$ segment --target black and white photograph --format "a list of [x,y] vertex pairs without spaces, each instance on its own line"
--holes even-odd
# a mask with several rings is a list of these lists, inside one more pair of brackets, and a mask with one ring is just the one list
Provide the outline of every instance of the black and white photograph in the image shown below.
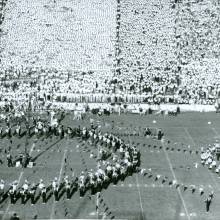
[[220,0],[0,0],[0,220],[150,220],[220,220],[220,214]]

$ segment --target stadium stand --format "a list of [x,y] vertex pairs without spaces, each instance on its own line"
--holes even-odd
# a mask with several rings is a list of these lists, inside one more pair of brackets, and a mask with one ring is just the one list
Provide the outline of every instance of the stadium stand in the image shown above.
[[[48,12],[52,10],[57,11],[62,15],[58,23],[66,22],[65,17],[68,13],[77,11],[77,7],[71,9],[71,5],[67,0],[65,8],[62,3],[54,3],[42,4],[38,3],[30,9],[26,0],[23,6],[10,2],[7,9],[15,13],[7,13],[4,17],[1,38],[2,45],[0,74],[1,78],[1,100],[27,99],[29,93],[38,92],[44,97],[49,95],[57,101],[67,101],[69,96],[69,102],[103,102],[156,103],[199,104],[214,105],[220,96],[219,51],[218,47],[219,37],[219,4],[214,1],[179,1],[173,2],[169,0],[159,1],[151,1],[143,5],[142,1],[131,1],[117,0],[116,12],[109,10],[108,13],[104,13],[108,4],[100,2],[92,7],[98,14],[94,20],[88,33],[78,32],[78,37],[88,35],[95,36],[97,32],[104,33],[109,36],[101,35],[97,41],[87,38],[79,42],[86,43],[86,48],[79,45],[77,51],[73,51],[71,45],[65,49],[69,40],[64,38],[77,30],[73,30],[69,34],[60,36],[64,42],[59,50],[54,54],[67,54],[61,61],[58,56],[50,56],[52,45],[42,50],[42,54],[34,50],[36,42],[45,46],[42,40],[51,37],[48,41],[49,44],[60,41],[52,39],[53,31],[48,27],[53,25],[50,19],[44,22],[45,27],[39,26],[41,33],[36,35],[36,31],[24,33],[25,37],[31,34],[30,41],[23,39],[23,35],[16,39],[16,29],[10,35],[6,32],[19,14],[19,10],[21,6],[30,24],[33,14],[26,12],[31,9],[34,15],[37,5],[43,6],[42,10]],[[83,12],[78,13],[74,22],[78,29],[85,28],[89,18],[85,18]],[[18,20],[17,29],[22,28],[28,23]],[[116,14],[116,28],[114,25],[115,19],[109,21],[109,16]],[[36,14],[35,19],[41,21],[41,14]],[[99,24],[104,25],[103,29],[97,29]],[[106,47],[101,52],[98,48],[100,43],[100,48]],[[75,45],[80,41],[76,39]],[[65,98],[60,100],[60,95]]]

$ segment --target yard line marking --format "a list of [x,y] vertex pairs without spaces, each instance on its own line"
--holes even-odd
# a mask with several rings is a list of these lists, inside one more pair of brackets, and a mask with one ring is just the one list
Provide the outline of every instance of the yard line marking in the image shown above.
[[31,155],[34,149],[35,145],[35,144],[34,142],[30,150],[29,155]]
[[[99,219],[99,202],[100,192],[98,192],[96,198],[96,205],[97,209],[96,210],[97,215],[97,219]],[[97,157],[99,160],[99,155],[100,149],[99,150],[100,147],[98,143],[97,153]],[[97,169],[98,171],[100,164],[98,159],[97,164]]]
[[195,142],[192,137],[188,131],[189,130],[185,127],[184,126],[184,130],[187,135],[191,140],[191,143],[195,146],[196,146]]
[[[175,173],[173,169],[172,164],[168,155],[168,154],[164,148],[165,148],[164,145],[164,143],[162,143],[164,153],[168,162],[169,166],[170,169],[174,179],[174,180],[178,181],[177,180]],[[188,220],[190,220],[189,212],[188,211],[184,200],[181,192],[179,188],[177,190],[183,205],[186,215]]]
[[219,134],[213,126],[212,128],[211,128],[216,135],[218,138],[219,136]]
[[[61,178],[63,171],[63,169],[65,161],[66,154],[68,150],[67,147],[68,149],[68,145],[66,145],[66,148],[65,148],[61,164],[60,172],[59,173],[58,184],[58,186],[61,180]],[[54,200],[52,206],[51,210],[50,219],[53,219],[54,212],[56,204]]]
[[[141,212],[142,216],[142,219],[146,219],[144,217],[144,211],[143,207],[141,194],[140,191],[140,186],[138,178],[138,175],[136,175],[136,181],[138,192],[140,204],[141,210],[142,214]],[[129,135],[129,140],[130,146],[132,142],[131,143],[131,139]]]
[[140,191],[140,186],[138,178],[138,175],[136,175],[136,180],[137,186],[139,197],[140,204],[141,208],[142,215],[142,219],[144,219],[144,212],[143,208],[142,199]]
[[[9,214],[14,214],[15,212],[14,211],[10,211],[10,212],[7,213]],[[0,211],[0,214],[3,214],[4,212],[5,211]]]
[[132,188],[130,187],[134,188],[132,187],[147,188],[164,188],[162,187],[167,188],[169,189],[172,188],[171,186],[167,185],[159,184],[161,185],[151,184],[152,185],[144,184],[133,184],[129,185],[131,184],[126,185],[122,184],[124,185],[110,185],[110,187],[118,187],[116,188],[121,187],[127,188],[125,187],[129,188],[127,187]]
[[[2,218],[2,220],[5,220],[5,218],[8,212],[9,215],[10,214],[9,209],[10,211],[11,203],[9,203],[5,212]],[[18,185],[19,185],[23,175],[24,171],[21,171],[20,176],[19,174]],[[35,144],[34,142],[29,152],[30,157],[32,153],[35,146]]]

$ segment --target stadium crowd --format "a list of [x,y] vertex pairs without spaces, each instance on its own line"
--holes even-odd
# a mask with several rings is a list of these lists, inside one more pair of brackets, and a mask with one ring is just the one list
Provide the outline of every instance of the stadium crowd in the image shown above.
[[[54,68],[39,66],[32,67],[27,65],[16,67],[7,62],[7,65],[0,69],[1,83],[1,87],[0,92],[2,101],[7,100],[15,100],[27,99],[29,93],[38,93],[37,99],[44,99],[48,97],[52,100],[64,102],[108,102],[151,103],[208,104],[214,104],[220,96],[219,54],[218,45],[219,38],[218,34],[219,24],[218,20],[219,18],[217,3],[203,3],[198,1],[188,2],[179,2],[167,4],[152,1],[146,4],[130,1],[117,0],[116,20],[115,67],[108,70],[90,70],[81,71],[61,70]],[[148,22],[146,26],[146,19]]]
[[168,99],[164,102],[173,102],[195,104],[193,103],[204,104],[212,104],[219,95],[219,79],[220,79],[218,62],[219,58],[218,49],[219,35],[218,37],[219,24],[218,20],[219,18],[218,5],[216,2],[204,1],[191,1],[193,2],[179,1],[171,2],[168,5],[167,2],[151,1],[145,4],[141,1],[131,2],[133,1],[121,1],[122,14],[120,31],[121,67],[122,70],[121,79],[122,84],[128,85],[133,91],[137,93],[145,91],[153,96],[160,99],[164,99],[164,94],[166,94]]
[[[158,104],[163,103],[194,104],[209,104],[214,105],[220,96],[220,86],[215,78],[217,74],[212,74],[208,83],[207,80],[205,85],[203,80],[201,80],[195,84],[188,80],[186,80],[187,84],[181,83],[178,84],[176,78],[164,84],[159,83],[155,83],[154,79],[150,80],[146,74],[144,75],[129,77],[131,81],[127,83],[119,77],[115,77],[109,81],[109,77],[107,76],[102,79],[97,80],[96,73],[91,74],[87,73],[85,74],[79,73],[76,78],[58,78],[48,77],[44,77],[43,82],[37,78],[41,74],[38,72],[33,80],[29,79],[7,80],[1,80],[1,102],[6,100],[11,101],[28,100],[29,96],[37,93],[36,98],[39,100],[45,100],[61,102],[83,102],[98,103],[115,102],[138,103]],[[168,79],[166,74],[164,74],[164,78]],[[62,72],[59,76],[63,76]],[[196,73],[195,76],[199,76]]]

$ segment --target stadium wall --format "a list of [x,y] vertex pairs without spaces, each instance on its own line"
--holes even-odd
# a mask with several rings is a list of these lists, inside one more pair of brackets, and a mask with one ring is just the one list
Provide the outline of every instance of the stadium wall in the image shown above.
[[[127,110],[133,113],[139,113],[139,108],[141,108],[144,110],[151,108],[153,110],[157,111],[161,110],[164,111],[168,111],[177,110],[175,109],[179,106],[181,111],[184,112],[212,112],[216,111],[215,106],[213,105],[205,105],[195,104],[191,105],[187,104],[183,104],[179,105],[175,104],[164,104],[158,105],[140,104],[128,104],[127,106]],[[66,103],[57,102],[53,103],[54,108],[55,107],[62,107],[68,110],[78,110],[83,109],[83,108],[85,105],[85,103],[81,103],[77,104],[77,108],[75,103]],[[97,108],[108,109],[109,107],[113,107],[110,104],[106,103],[88,103],[89,108],[92,109]],[[114,107],[114,108],[117,112],[119,108],[119,105],[116,104]]]

